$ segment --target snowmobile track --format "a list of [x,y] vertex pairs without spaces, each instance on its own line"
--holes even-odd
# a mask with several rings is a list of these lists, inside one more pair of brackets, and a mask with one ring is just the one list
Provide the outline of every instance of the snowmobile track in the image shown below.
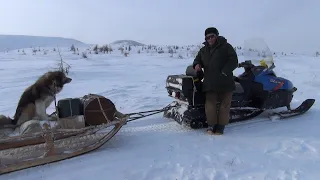
[[[178,124],[176,122],[170,121],[171,122],[166,122],[159,124],[144,125],[135,127],[128,127],[122,128],[119,132],[119,134],[123,133],[127,133],[146,132],[173,132],[177,133],[193,131],[191,128],[185,127]],[[164,118],[163,118],[164,120],[166,119]]]

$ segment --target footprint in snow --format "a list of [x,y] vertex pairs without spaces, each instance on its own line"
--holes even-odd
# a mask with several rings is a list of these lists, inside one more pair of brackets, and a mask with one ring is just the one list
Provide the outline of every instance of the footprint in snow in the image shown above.
[[319,153],[317,149],[315,147],[301,139],[293,139],[291,140],[286,140],[281,142],[274,148],[269,149],[264,152],[268,155],[281,156],[285,156],[289,158],[295,159],[296,158],[309,158],[314,159],[316,155],[317,159],[319,157]]
[[282,180],[299,180],[303,178],[301,178],[301,174],[300,170],[281,170],[281,169],[276,172],[268,172],[265,177],[264,180],[275,180],[273,179]]

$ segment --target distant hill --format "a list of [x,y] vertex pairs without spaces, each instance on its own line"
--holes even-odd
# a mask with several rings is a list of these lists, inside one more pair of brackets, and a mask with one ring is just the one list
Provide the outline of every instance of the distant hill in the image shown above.
[[65,47],[70,46],[73,44],[76,46],[89,46],[89,45],[77,40],[69,38],[55,37],[34,36],[22,35],[0,35],[0,51],[12,50],[24,48],[37,47],[54,47],[58,46]]
[[111,45],[122,46],[130,46],[128,45],[133,46],[145,46],[145,45],[136,41],[130,40],[118,40],[113,42],[112,41]]

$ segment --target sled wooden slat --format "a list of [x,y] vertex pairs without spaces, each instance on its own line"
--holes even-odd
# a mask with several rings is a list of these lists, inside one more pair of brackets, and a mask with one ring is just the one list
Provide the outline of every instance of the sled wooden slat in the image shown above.
[[[11,137],[4,139],[0,140],[0,150],[3,150],[13,148],[24,147],[22,146],[33,145],[43,143],[46,141],[42,138],[43,133],[38,133],[32,136],[19,136]],[[67,131],[59,130],[55,132],[53,132],[55,139],[57,140],[65,138],[72,136],[77,136],[75,135],[81,134],[89,130],[90,129],[77,129],[79,130]]]
[[[49,131],[45,133],[43,137],[44,141],[43,143],[31,144],[26,146],[22,146],[13,148],[0,150],[0,174],[3,174],[24,169],[67,159],[81,155],[87,153],[96,149],[100,147],[113,137],[121,128],[125,123],[123,120],[115,120],[110,123],[95,126],[95,128],[88,129],[82,133],[70,132],[78,134],[75,136],[70,136],[62,137],[62,135],[60,139],[56,139],[55,134]],[[106,132],[96,132],[103,129],[114,126],[114,127]]]

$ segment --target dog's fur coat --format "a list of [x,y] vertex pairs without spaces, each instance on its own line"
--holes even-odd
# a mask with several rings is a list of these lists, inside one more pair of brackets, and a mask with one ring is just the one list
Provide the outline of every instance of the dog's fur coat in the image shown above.
[[14,125],[19,126],[24,123],[31,120],[53,120],[47,115],[46,110],[54,100],[56,94],[60,92],[65,84],[69,83],[73,80],[66,76],[63,72],[59,71],[49,71],[43,75],[33,84],[26,89],[21,96],[17,106],[15,114],[13,118],[7,117],[0,115],[0,124],[10,124]]

